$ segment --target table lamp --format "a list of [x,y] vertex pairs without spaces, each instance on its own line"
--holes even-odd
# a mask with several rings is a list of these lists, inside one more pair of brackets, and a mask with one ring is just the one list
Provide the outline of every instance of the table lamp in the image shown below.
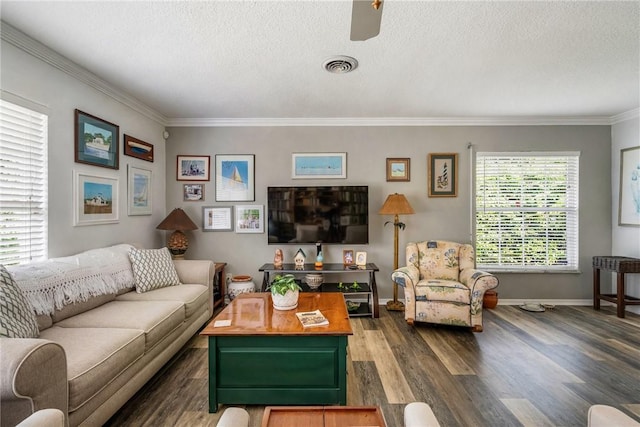
[[169,237],[167,244],[167,246],[172,255],[173,259],[183,259],[188,246],[188,240],[183,231],[199,229],[196,225],[181,208],[176,208],[155,228],[162,230],[175,230]]
[[[395,193],[388,196],[382,207],[378,213],[382,215],[394,215],[394,270],[398,269],[398,229],[405,229],[405,224],[399,221],[399,215],[414,214],[415,212],[404,195],[402,194]],[[393,301],[389,301],[386,306],[389,311],[404,311],[404,304],[400,301],[398,301],[398,290],[397,283],[393,282]],[[390,222],[389,220],[385,225]]]

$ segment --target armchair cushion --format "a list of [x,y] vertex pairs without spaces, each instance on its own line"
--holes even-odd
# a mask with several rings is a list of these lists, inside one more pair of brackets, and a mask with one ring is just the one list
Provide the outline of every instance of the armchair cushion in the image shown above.
[[469,289],[460,282],[449,280],[435,280],[420,280],[416,286],[415,293],[415,301],[442,301],[455,302],[465,304],[470,304],[470,294]]
[[408,246],[407,251],[412,253],[408,254],[407,263],[411,263],[415,265],[419,268],[421,279],[433,279],[458,280],[460,267],[459,260],[459,244],[451,242],[439,241],[424,241],[416,244],[414,249],[410,251]]

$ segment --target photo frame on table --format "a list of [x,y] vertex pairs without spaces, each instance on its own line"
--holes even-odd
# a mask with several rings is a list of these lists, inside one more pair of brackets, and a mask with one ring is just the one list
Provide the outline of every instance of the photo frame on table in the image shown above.
[[457,197],[458,175],[458,153],[432,153],[428,155],[428,197]]
[[346,152],[339,153],[292,153],[292,179],[342,179],[347,177]]
[[354,250],[343,250],[343,265],[347,266],[352,265],[355,263]]
[[235,233],[264,233],[264,205],[235,205]]
[[410,182],[410,158],[386,158],[386,181],[389,182]]
[[152,215],[152,171],[146,170],[128,165],[127,206],[128,216],[142,215]]
[[231,206],[211,206],[207,207],[203,207],[203,231],[233,231],[233,210]]
[[139,159],[151,162],[155,161],[154,160],[154,146],[151,144],[138,139],[126,134],[125,133],[123,137],[124,143],[124,154],[128,156],[134,157]]
[[119,211],[118,194],[119,182],[118,178],[97,175],[74,171],[73,176],[73,201],[74,205],[73,226],[83,226],[115,223],[119,222]]
[[355,264],[359,267],[365,267],[367,263],[367,252],[362,251],[358,251],[355,255]]
[[621,150],[620,159],[620,177],[619,200],[619,207],[618,224],[621,226],[640,226],[640,146],[623,149]]
[[193,184],[183,184],[183,201],[205,201],[205,184],[199,183]]
[[74,144],[74,157],[76,163],[82,163],[106,168],[119,169],[119,126],[82,111],[75,109],[74,121],[75,125],[74,135],[75,139]]
[[215,155],[215,171],[216,201],[255,201],[255,155]]
[[200,156],[178,155],[177,158],[177,181],[210,181],[210,156],[206,155]]

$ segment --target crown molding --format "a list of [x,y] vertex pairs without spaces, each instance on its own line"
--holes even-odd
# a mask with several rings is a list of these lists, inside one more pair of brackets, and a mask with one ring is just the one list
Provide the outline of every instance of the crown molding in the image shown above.
[[79,65],[32,38],[14,27],[3,21],[0,24],[0,38],[29,54],[56,68],[130,108],[151,119],[162,125],[166,125],[167,118],[155,110],[133,97],[115,87]]
[[166,126],[173,127],[302,127],[325,126],[347,127],[396,126],[538,126],[561,125],[611,125],[611,116],[570,116],[548,117],[524,116],[522,117],[437,117],[414,118],[402,117],[344,118],[338,117],[316,118],[169,118]]
[[640,117],[640,108],[637,108],[632,110],[625,112],[612,116],[611,117],[611,125],[634,119]]

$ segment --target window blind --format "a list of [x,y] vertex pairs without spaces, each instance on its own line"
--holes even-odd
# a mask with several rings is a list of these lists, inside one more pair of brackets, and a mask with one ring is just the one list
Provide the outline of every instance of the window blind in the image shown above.
[[47,203],[48,196],[47,179],[47,142],[48,116],[0,99],[0,263],[7,265],[24,263],[29,261],[47,259],[47,224],[48,220]]
[[574,271],[578,269],[578,219],[579,153],[479,153],[476,158],[476,261],[479,268],[495,271],[504,270],[564,271]]

